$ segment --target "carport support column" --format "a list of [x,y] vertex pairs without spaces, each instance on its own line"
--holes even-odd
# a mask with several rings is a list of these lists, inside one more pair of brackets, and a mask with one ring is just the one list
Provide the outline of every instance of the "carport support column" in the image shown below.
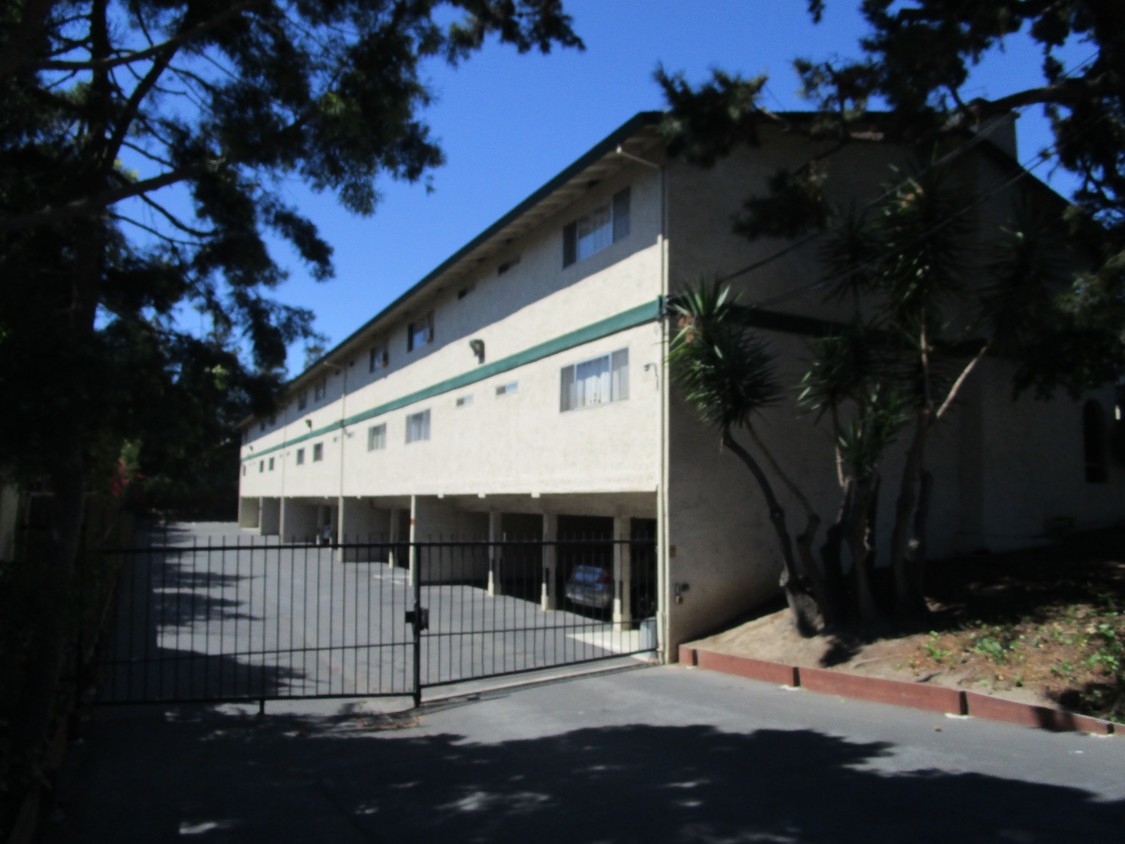
[[416,582],[415,578],[418,575],[417,566],[418,561],[415,543],[417,542],[417,497],[412,495],[410,501],[409,539],[408,564],[408,582],[410,586],[414,586]]
[[542,553],[543,580],[541,590],[541,609],[545,611],[557,608],[558,602],[556,583],[557,555],[557,547],[554,543],[557,538],[557,528],[558,518],[556,514],[548,514],[543,514],[542,537],[543,542]]
[[292,505],[292,500],[283,497],[280,501],[279,506],[279,536],[282,543],[294,539],[287,534],[291,524],[291,517],[290,512]]
[[394,507],[389,508],[389,526],[387,539],[388,543],[387,559],[388,567],[393,570],[397,562],[399,536],[400,508]]
[[613,608],[613,622],[618,623],[628,623],[632,621],[631,610],[631,594],[632,590],[630,533],[631,521],[629,517],[615,516],[613,524],[613,534],[614,542],[613,549],[615,594]]
[[502,586],[500,576],[501,554],[500,549],[497,545],[501,538],[501,522],[502,514],[495,511],[489,511],[488,544],[488,577],[487,592],[489,596],[496,596],[502,593]]

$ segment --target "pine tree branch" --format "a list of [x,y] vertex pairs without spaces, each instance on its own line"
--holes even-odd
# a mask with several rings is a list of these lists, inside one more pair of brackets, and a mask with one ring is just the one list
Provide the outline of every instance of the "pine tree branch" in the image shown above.
[[119,188],[106,190],[97,196],[90,197],[59,206],[48,206],[30,213],[0,218],[0,231],[12,231],[39,226],[49,225],[96,213],[120,201],[173,185],[198,176],[213,168],[219,162],[213,161],[180,168],[148,179],[133,182]]
[[[110,69],[156,58],[169,49],[177,50],[184,45],[249,10],[254,6],[266,4],[271,0],[243,0],[190,29],[184,30],[164,41],[144,49],[103,58],[84,61],[57,61],[53,60],[29,63],[32,70],[72,71],[86,71]],[[52,2],[55,0],[40,0],[40,2]],[[0,62],[0,74],[4,65]]]

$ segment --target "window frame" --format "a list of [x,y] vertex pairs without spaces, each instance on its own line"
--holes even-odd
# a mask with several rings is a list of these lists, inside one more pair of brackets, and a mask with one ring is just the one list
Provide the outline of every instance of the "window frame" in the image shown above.
[[[608,201],[595,207],[563,227],[563,269],[592,256],[627,237],[631,231],[631,187],[626,187],[613,194]],[[604,218],[604,222],[598,222],[596,226],[582,230],[600,218]]]
[[424,345],[431,345],[434,341],[434,311],[430,310],[418,320],[409,322],[407,328],[407,352],[412,352]]
[[369,452],[381,450],[385,450],[387,443],[387,424],[384,422],[379,424],[368,426],[367,451]]
[[[629,399],[629,347],[625,347],[578,361],[560,369],[560,413],[599,407]],[[588,368],[588,373],[579,378],[581,368]],[[608,391],[608,398],[601,398],[603,390]],[[597,368],[604,360],[605,368]]]
[[389,364],[389,354],[386,342],[384,341],[373,345],[369,352],[369,374],[376,374],[386,369]]
[[417,442],[429,441],[431,437],[431,419],[430,408],[410,414],[406,417],[405,434],[405,441],[407,445]]

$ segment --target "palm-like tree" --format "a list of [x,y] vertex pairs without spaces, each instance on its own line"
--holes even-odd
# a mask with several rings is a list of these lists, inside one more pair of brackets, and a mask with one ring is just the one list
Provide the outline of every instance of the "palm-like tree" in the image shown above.
[[[686,400],[696,408],[705,422],[717,429],[722,446],[735,454],[750,471],[766,501],[770,520],[777,536],[784,564],[781,584],[798,629],[804,636],[815,633],[820,623],[817,602],[809,590],[810,582],[820,579],[809,549],[819,522],[805,498],[780,469],[753,429],[754,415],[779,400],[783,392],[776,376],[774,357],[765,344],[750,331],[747,309],[740,307],[729,289],[716,284],[699,283],[685,291],[671,307],[677,319],[677,331],[670,345],[669,363]],[[786,514],[761,461],[774,471],[804,505],[810,521],[797,543],[805,566],[799,565],[794,552],[794,542],[787,525]],[[735,437],[737,431],[745,432],[761,456],[761,460]]]

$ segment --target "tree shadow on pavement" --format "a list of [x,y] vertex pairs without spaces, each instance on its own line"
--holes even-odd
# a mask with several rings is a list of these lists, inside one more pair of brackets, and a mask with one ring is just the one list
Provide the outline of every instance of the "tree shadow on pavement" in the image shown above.
[[892,743],[856,743],[809,729],[729,733],[707,725],[598,727],[496,743],[475,743],[455,734],[424,734],[425,717],[350,714],[331,718],[272,715],[264,719],[185,708],[163,712],[153,709],[100,720],[91,741],[97,748],[76,760],[47,844],[81,841],[170,842],[193,836],[204,842],[499,842],[861,842],[1040,842],[1116,840],[1125,824],[1125,803],[1103,801],[1080,789],[965,772],[903,768]]

